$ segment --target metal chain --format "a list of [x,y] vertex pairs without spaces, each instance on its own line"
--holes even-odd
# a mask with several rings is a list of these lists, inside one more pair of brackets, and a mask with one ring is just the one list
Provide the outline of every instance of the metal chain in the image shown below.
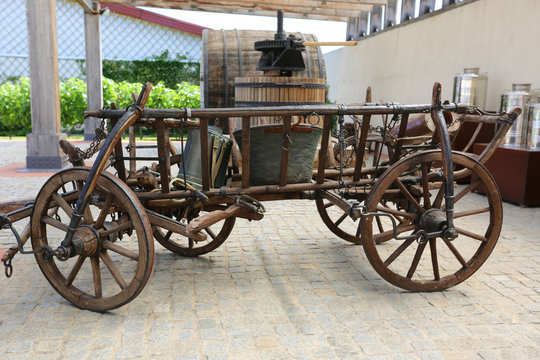
[[[369,127],[369,131],[372,132],[377,133],[383,136],[383,134],[388,133],[396,124],[400,118],[399,114],[394,114],[394,115],[390,122],[387,126],[376,126],[370,125]],[[361,127],[363,122],[357,115],[350,115],[354,122],[358,124],[360,128]]]
[[95,136],[91,143],[87,149],[83,151],[78,147],[75,148],[77,156],[76,158],[69,157],[69,162],[81,161],[79,160],[89,159],[98,151],[100,142],[108,136],[106,129],[105,131],[106,123],[106,119],[102,118],[101,122],[99,127],[95,129]]
[[464,117],[462,116],[457,117],[452,123],[451,123],[446,127],[449,129],[457,123],[462,123],[464,119]]

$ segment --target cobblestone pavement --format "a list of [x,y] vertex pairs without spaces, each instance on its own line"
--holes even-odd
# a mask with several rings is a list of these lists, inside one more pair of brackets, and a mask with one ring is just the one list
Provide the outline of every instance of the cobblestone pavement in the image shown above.
[[[13,277],[0,279],[0,356],[4,359],[251,359],[540,359],[540,208],[525,209],[506,203],[503,231],[497,246],[485,265],[472,277],[454,288],[438,293],[408,293],[388,284],[372,269],[360,246],[351,245],[334,236],[319,219],[314,203],[306,201],[267,202],[267,214],[261,222],[239,220],[226,243],[213,252],[198,258],[184,258],[174,255],[157,244],[153,274],[143,292],[128,305],[103,315],[76,309],[53,290],[41,273],[31,255],[15,257]],[[0,179],[0,198],[13,199],[35,195],[46,178],[4,178]],[[0,248],[5,248],[12,242],[5,230],[0,232]]]

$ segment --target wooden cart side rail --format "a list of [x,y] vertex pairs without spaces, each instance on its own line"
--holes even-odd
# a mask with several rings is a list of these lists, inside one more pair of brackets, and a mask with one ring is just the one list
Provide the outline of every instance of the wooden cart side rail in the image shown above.
[[[233,188],[211,189],[201,192],[210,197],[219,196],[252,195],[275,194],[301,193],[307,191],[335,189],[339,186],[339,181],[329,181],[322,183],[307,183],[289,184],[285,186],[275,185],[251,186],[247,188],[237,187]],[[152,192],[142,192],[136,194],[141,201],[147,201],[161,199],[182,199],[192,196],[191,191],[172,191],[168,193]],[[344,185],[352,187],[362,187],[366,185],[373,185],[377,179],[362,179],[356,182],[351,180],[344,181]]]
[[[23,200],[17,200],[1,202],[0,205],[0,213],[8,214],[8,216],[11,215],[7,213],[10,213],[15,212],[24,208],[28,206],[31,212],[31,203],[32,205],[35,199],[25,199]],[[13,222],[14,221],[10,216],[10,220]]]
[[[32,214],[35,199],[24,199],[26,200],[10,201],[0,203],[0,213],[4,213],[10,220],[13,223],[28,217]],[[76,200],[78,196],[78,192],[72,192],[65,196],[63,200],[70,201]],[[58,205],[56,201],[52,200],[50,204],[51,207],[54,207]]]
[[[193,109],[189,108],[183,109],[161,109],[143,108],[141,119],[137,122],[142,124],[152,119],[161,118],[167,119],[167,124],[176,127],[176,121],[188,118],[192,119],[215,118],[274,116],[300,116],[309,115],[315,113],[321,116],[328,115],[377,115],[392,114],[429,113],[432,108],[432,104],[409,105],[403,105],[394,103],[384,104],[348,105],[347,106],[333,105],[311,105],[279,106],[244,108],[219,108]],[[118,118],[124,115],[125,110],[107,109],[88,111],[84,113],[85,117]],[[469,105],[453,103],[441,105],[441,109],[445,111],[463,113],[472,112],[475,108]]]
[[[497,129],[494,136],[491,141],[482,153],[479,155],[477,160],[484,164],[487,162],[494,152],[497,147],[502,143],[506,134],[513,124],[516,118],[520,115],[522,110],[520,108],[516,107],[506,114],[500,116],[496,115],[464,115],[460,117],[460,121],[466,122],[477,123],[479,128],[484,123],[493,123],[497,125]],[[478,135],[480,131],[475,131],[469,143],[464,151],[467,151]]]
[[[471,138],[463,151],[467,152],[474,143],[479,134],[484,123],[491,123],[496,124],[496,131],[492,139],[481,154],[473,156],[481,163],[485,164],[490,158],[498,147],[503,141],[506,134],[512,126],[515,120],[521,113],[521,109],[516,107],[506,114],[500,115],[476,115],[468,114],[460,116],[460,121],[465,122],[474,123],[478,124]],[[462,169],[454,173],[455,179],[459,179],[467,177],[470,175],[470,170]]]
[[[356,147],[356,160],[355,167],[353,177],[353,181],[357,181],[360,179],[362,171],[364,155],[367,142],[367,139],[370,127],[371,116],[372,115],[368,114],[363,115],[362,124],[360,131],[360,137],[358,145]],[[370,103],[372,100],[372,92],[371,87],[368,87],[366,91],[366,103]]]

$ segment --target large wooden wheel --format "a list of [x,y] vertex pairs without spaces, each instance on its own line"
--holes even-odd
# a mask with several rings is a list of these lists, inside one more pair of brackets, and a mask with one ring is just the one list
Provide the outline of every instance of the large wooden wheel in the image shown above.
[[[497,242],[502,225],[502,205],[499,191],[493,179],[484,166],[472,158],[460,153],[452,153],[453,164],[462,168],[459,173],[464,176],[472,174],[472,182],[467,185],[454,185],[455,199],[454,225],[459,235],[455,240],[448,240],[438,237],[398,240],[394,239],[390,218],[395,219],[397,236],[403,238],[409,236],[435,232],[446,225],[444,192],[445,193],[441,166],[442,154],[439,150],[417,154],[401,160],[383,174],[372,190],[366,202],[368,212],[379,212],[388,216],[367,216],[361,221],[363,242],[366,254],[374,269],[385,279],[396,286],[413,291],[434,291],[446,289],[463,281],[473,274],[486,260]],[[380,218],[381,227],[373,220]],[[486,195],[476,194],[479,190]]]
[[[153,226],[153,231],[155,239],[163,246],[170,251],[179,255],[189,257],[195,257],[205,254],[214,250],[224,243],[230,234],[235,224],[235,217],[230,217],[214,224],[201,231],[207,235],[207,240],[203,241],[196,241],[183,235],[174,232],[170,230],[164,229],[157,226]],[[205,214],[204,210],[194,210],[189,210],[182,216],[187,223],[196,217]],[[226,206],[213,206],[213,210],[221,209],[225,210]],[[178,212],[182,213],[186,210],[181,208]]]
[[[54,289],[66,299],[79,308],[102,312],[119,307],[133,300],[143,289],[151,273],[154,253],[151,228],[144,209],[133,192],[116,177],[104,172],[98,180],[80,226],[76,231],[71,246],[76,255],[63,262],[54,257],[49,259],[42,253],[36,254],[36,260],[41,270]],[[44,246],[50,246],[54,251],[63,240],[79,194],[85,184],[90,171],[90,168],[73,168],[56,173],[44,185],[37,196],[31,220],[32,232],[32,248],[37,250]]]

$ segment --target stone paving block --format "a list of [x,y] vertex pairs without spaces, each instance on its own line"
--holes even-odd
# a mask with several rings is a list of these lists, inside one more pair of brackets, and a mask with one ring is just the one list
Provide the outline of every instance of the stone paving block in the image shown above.
[[[540,209],[503,204],[505,219],[499,243],[485,265],[469,279],[454,288],[439,293],[409,293],[389,285],[371,267],[364,254],[362,246],[351,245],[332,235],[319,218],[314,204],[307,201],[281,201],[267,203],[268,214],[261,222],[238,221],[229,239],[213,252],[195,259],[183,259],[156,245],[154,272],[142,293],[130,304],[105,314],[97,314],[75,308],[55,292],[43,277],[32,256],[19,256],[14,259],[15,271],[13,278],[0,280],[0,355],[4,359],[250,359],[512,359],[540,359],[540,244],[532,234],[540,234]],[[27,194],[37,194],[46,177],[24,178],[1,178],[0,199],[18,199]],[[11,246],[12,238],[0,230],[0,248]]]

